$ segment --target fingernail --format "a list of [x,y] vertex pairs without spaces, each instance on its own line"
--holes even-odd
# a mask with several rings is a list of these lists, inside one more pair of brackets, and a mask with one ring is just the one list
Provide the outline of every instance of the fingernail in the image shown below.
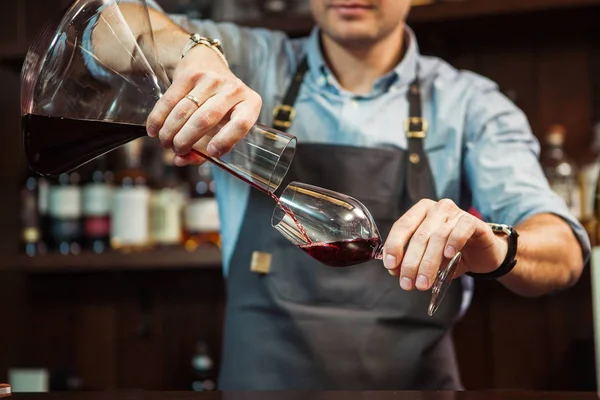
[[207,152],[210,157],[218,157],[220,154],[220,152],[215,145],[211,143],[207,147]]
[[423,275],[419,275],[417,278],[416,283],[417,288],[421,290],[427,290],[427,289],[429,285],[429,281],[427,277]]
[[397,266],[396,263],[396,257],[392,255],[386,255],[384,259],[384,265],[386,269],[393,269]]
[[412,279],[406,277],[402,277],[400,281],[400,285],[403,290],[407,290],[407,291],[412,289],[413,282]]
[[393,269],[389,269],[391,270],[388,270],[388,272],[391,276],[395,276],[395,271]]
[[453,258],[456,253],[456,249],[452,246],[448,245],[445,250],[444,255],[447,258]]

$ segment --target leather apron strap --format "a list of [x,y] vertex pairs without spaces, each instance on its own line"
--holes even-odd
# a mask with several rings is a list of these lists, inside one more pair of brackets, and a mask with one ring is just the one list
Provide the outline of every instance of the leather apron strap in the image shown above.
[[[434,181],[427,156],[425,152],[423,143],[428,131],[428,124],[422,115],[420,88],[418,77],[410,85],[408,93],[409,111],[409,116],[406,122],[405,128],[408,144],[408,155],[406,163],[407,177],[407,184],[408,194],[412,202],[415,203],[424,198],[429,198],[436,193]],[[437,198],[432,198],[432,200],[437,200]]]
[[284,98],[282,104],[275,107],[273,114],[274,115],[273,128],[285,132],[289,129],[295,117],[296,113],[294,106],[296,100],[305,75],[309,67],[307,58],[305,56],[298,66],[295,74]]

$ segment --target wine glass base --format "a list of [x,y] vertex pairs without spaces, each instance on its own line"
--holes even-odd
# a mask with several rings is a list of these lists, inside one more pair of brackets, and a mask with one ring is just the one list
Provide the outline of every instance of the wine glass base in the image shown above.
[[438,309],[444,297],[452,282],[456,270],[462,258],[462,252],[457,252],[444,270],[439,270],[432,289],[432,296],[428,310],[428,315],[433,316]]

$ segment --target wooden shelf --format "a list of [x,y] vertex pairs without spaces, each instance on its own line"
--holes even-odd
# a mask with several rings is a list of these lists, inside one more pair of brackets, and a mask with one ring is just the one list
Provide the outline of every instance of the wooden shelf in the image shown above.
[[499,1],[493,0],[448,0],[439,2],[435,4],[413,7],[408,18],[408,23],[420,23],[442,21],[457,20],[477,17],[521,14],[535,12],[562,9],[577,8],[595,6],[600,6],[600,0],[503,0]]
[[30,273],[98,272],[102,271],[161,270],[204,269],[215,269],[221,267],[221,254],[220,249],[210,246],[200,248],[193,252],[189,252],[182,248],[170,249],[159,249],[136,253],[109,252],[104,254],[84,253],[76,256],[72,255],[50,254],[35,257],[19,256],[12,258],[3,258],[0,264],[0,270],[19,271]]
[[[489,16],[495,16],[521,14],[553,10],[581,8],[586,7],[600,6],[600,0],[504,0],[500,1],[492,0],[448,0],[430,4],[413,6],[407,21],[410,24],[447,21]],[[264,17],[260,19],[236,21],[241,25],[251,27],[263,27],[268,29],[284,31],[293,36],[307,35],[315,24],[310,15],[298,15],[296,16],[288,16]]]

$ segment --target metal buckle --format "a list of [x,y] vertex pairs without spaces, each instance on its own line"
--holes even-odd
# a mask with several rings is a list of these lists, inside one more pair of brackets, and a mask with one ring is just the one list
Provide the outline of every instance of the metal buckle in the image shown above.
[[[428,123],[424,118],[420,117],[410,117],[406,120],[405,127],[406,134],[408,138],[417,138],[421,139],[425,138],[426,134],[428,130]],[[414,131],[410,129],[412,125],[420,126],[420,129]]]
[[[285,105],[279,105],[274,108],[273,115],[275,119],[274,122],[275,125],[286,128],[289,128],[296,115],[296,111],[293,106]],[[280,111],[286,112],[289,114],[288,121],[276,119]]]
[[512,232],[512,230],[510,226],[503,224],[491,223],[487,223],[491,228],[494,233],[503,233],[508,236],[510,236]]

